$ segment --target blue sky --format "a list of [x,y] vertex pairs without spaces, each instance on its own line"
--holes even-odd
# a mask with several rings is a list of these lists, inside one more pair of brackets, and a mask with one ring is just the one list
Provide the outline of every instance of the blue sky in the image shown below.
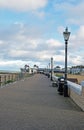
[[83,16],[84,8],[84,1],[82,0],[66,0],[68,1],[62,0],[10,0],[0,0],[0,70],[20,70],[20,68],[24,67],[25,64],[27,64],[32,67],[33,67],[34,63],[40,67],[47,67],[50,62],[51,57],[53,57],[54,61],[54,66],[57,66],[64,67],[64,63],[65,55],[64,51],[65,47],[63,35],[63,31],[64,31],[67,25],[68,29],[71,33],[68,44],[68,66],[80,65],[84,65],[84,14]]

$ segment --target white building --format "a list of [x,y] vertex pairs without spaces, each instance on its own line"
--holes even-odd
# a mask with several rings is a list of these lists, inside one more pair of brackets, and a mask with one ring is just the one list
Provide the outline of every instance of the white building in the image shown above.
[[79,66],[75,66],[70,69],[70,73],[75,74],[83,74],[84,72],[84,67],[82,66],[83,67]]

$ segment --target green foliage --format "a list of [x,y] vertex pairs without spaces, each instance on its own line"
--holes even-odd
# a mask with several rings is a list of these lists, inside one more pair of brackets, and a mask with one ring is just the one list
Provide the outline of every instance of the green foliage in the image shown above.
[[55,76],[60,77],[64,75],[61,73],[56,73]]
[[30,74],[26,74],[25,77],[29,77],[33,75]]
[[9,81],[5,81],[5,84],[12,83],[14,81],[12,80],[7,80]]

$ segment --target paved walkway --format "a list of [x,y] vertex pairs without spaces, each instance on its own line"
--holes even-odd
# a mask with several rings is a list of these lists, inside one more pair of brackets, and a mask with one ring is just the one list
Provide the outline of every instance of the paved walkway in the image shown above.
[[33,76],[9,85],[3,88],[0,88],[0,130],[84,130],[84,112],[81,111],[70,99],[59,95],[56,89],[51,86],[51,82],[50,79],[43,75],[37,74]]

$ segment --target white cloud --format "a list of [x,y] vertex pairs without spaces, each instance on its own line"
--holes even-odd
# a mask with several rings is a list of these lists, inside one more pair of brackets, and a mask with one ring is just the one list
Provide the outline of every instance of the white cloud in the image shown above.
[[72,35],[72,33],[70,37],[71,46],[75,47],[73,48],[75,49],[76,48],[80,49],[81,45],[83,48],[84,44],[84,25],[81,25],[75,34],[76,35]]
[[84,63],[83,54],[84,56],[84,34],[83,36],[84,32],[84,25],[83,25],[82,26],[81,25],[75,34],[73,34],[75,35],[71,34],[70,39],[68,46],[68,50],[69,60],[70,65],[83,65]]
[[82,42],[82,39],[84,44],[84,25],[83,25],[81,26],[80,27],[77,33],[77,40],[79,38]]
[[39,18],[43,19],[45,15],[45,12],[43,11],[33,11],[32,13],[39,17]]
[[61,33],[59,34],[63,35],[63,32],[65,28],[63,26],[59,26],[57,29],[58,33]]
[[24,57],[29,53],[27,51],[21,50],[10,50],[9,55],[11,55],[11,57]]
[[69,63],[73,65],[71,66],[78,65],[83,65],[84,62],[81,57],[82,56],[76,55],[74,56],[69,59]]
[[0,7],[2,8],[6,8],[20,11],[22,12],[23,11],[36,10],[40,8],[42,8],[46,6],[47,2],[47,0],[0,0]]
[[60,41],[53,39],[49,39],[45,42],[47,43],[49,47],[54,47],[52,48],[56,47],[59,48],[57,47],[62,47],[62,45]]
[[[15,68],[21,68],[22,66],[23,65],[28,63],[31,67],[32,66],[37,63],[37,64],[41,66],[44,64],[44,65],[49,62],[51,57],[53,57],[56,64],[61,66],[64,65],[64,61],[65,57],[64,52],[64,47],[65,45],[63,40],[63,43],[59,40],[53,38],[49,38],[45,39],[41,38],[40,35],[36,37],[30,36],[27,31],[30,28],[20,23],[16,23],[18,30],[13,31],[11,27],[9,32],[11,32],[7,35],[8,37],[8,39],[5,39],[5,34],[3,40],[0,40],[0,50],[1,48],[0,55],[0,59],[2,59],[0,64],[0,68],[5,67],[9,67],[14,68],[15,65]],[[83,43],[84,39],[83,35],[84,31],[84,26],[82,25],[77,31],[74,35],[71,33],[69,42],[68,47],[68,54],[69,60],[68,58],[68,63],[70,63],[70,65],[77,64],[83,64],[83,62],[84,62],[82,58],[84,53],[80,51],[80,47],[81,45],[83,49]],[[59,31],[60,33],[60,29],[63,29],[59,27]],[[30,33],[33,34],[33,33],[34,32]],[[35,34],[38,35],[38,34],[39,33]],[[18,27],[19,26],[21,27]],[[14,33],[11,33],[12,32]]]
[[40,62],[35,62],[30,60],[26,61],[20,60],[3,60],[5,61],[1,60],[0,61],[0,70],[4,70],[15,71],[20,71],[20,68],[24,68],[25,64],[27,64],[31,67],[35,66],[33,65],[35,64],[39,66],[43,66],[44,67]]
[[3,70],[7,70],[12,71],[10,70],[14,71],[12,70],[16,71],[16,70],[20,71],[20,68],[24,66],[26,63],[25,61],[17,60],[10,60],[12,61],[8,60],[3,60],[5,61],[1,60],[0,61],[0,71],[2,69]]
[[71,24],[79,25],[84,23],[83,15],[84,9],[84,1],[81,1],[77,3],[73,4],[73,1],[72,4],[69,0],[68,2],[63,2],[59,4],[60,3],[56,4],[55,3],[55,8],[57,12],[61,12],[60,11],[64,14],[65,19],[67,16],[66,23]]

